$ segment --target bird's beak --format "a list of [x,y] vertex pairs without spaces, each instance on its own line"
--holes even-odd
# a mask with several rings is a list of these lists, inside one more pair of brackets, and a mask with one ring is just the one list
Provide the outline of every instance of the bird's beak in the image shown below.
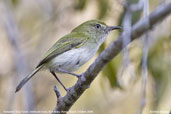
[[122,29],[122,27],[118,26],[109,26],[108,29],[108,31],[111,31],[117,29]]

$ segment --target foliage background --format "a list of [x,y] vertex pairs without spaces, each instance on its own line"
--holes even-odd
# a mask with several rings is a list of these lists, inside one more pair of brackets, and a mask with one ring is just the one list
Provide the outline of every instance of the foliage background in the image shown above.
[[[37,73],[35,77],[18,93],[14,94],[15,88],[21,79],[31,72],[45,52],[53,45],[55,41],[71,31],[75,27],[85,21],[92,19],[99,19],[110,25],[121,25],[126,9],[122,6],[127,2],[123,0],[72,0],[12,0],[1,0],[0,5],[0,65],[0,111],[11,110],[27,110],[52,111],[56,103],[56,97],[52,87],[57,84],[63,95],[66,93],[48,71],[44,71]],[[143,36],[140,40],[136,40],[128,46],[131,63],[122,70],[122,64],[124,64],[122,60],[122,54],[119,54],[102,72],[95,80],[89,89],[85,92],[71,109],[76,111],[89,110],[96,114],[111,114],[115,113],[120,114],[132,114],[137,113],[140,105],[141,97],[141,69],[142,49],[144,45],[142,42]],[[150,111],[158,110],[170,112],[171,108],[171,100],[170,96],[171,92],[171,70],[170,72],[171,64],[171,16],[163,22],[155,27],[149,34],[150,44],[148,58],[148,73],[147,96],[147,103],[143,112],[145,114],[151,113]],[[68,87],[72,86],[77,80],[71,76],[64,74],[58,74],[62,82]],[[120,34],[121,31],[115,31],[111,33],[102,46],[99,52],[103,49]],[[169,2],[170,0],[149,0],[150,12],[154,10],[158,5]],[[138,20],[142,18],[142,12],[140,11],[133,14],[132,23],[133,25]],[[77,73],[85,71],[95,58],[95,57],[80,69]],[[136,0],[133,0],[129,3],[136,3]]]

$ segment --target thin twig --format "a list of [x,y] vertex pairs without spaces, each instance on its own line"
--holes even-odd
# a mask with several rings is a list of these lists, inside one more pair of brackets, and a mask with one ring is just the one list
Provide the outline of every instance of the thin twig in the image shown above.
[[[132,13],[133,13],[130,8],[131,7],[130,0],[128,0],[126,4],[127,4],[125,8],[126,8],[125,13],[123,20],[123,36],[124,34],[123,43],[123,47],[125,47],[125,45],[127,45],[131,40],[131,36],[132,20]],[[127,47],[123,49],[122,63],[120,68],[119,70],[119,74],[118,72],[119,76],[117,77],[122,78],[123,76],[125,75],[123,75],[126,68],[128,68],[128,65],[131,64],[129,52],[129,48]],[[121,82],[120,80],[119,80],[121,84],[122,79]]]
[[57,99],[61,98],[61,95],[59,90],[57,86],[54,86],[54,92],[56,93]]
[[[59,90],[57,86],[55,84],[54,89],[54,91],[57,97],[57,101],[58,99],[57,104],[58,104],[61,103],[59,102],[61,98],[62,100],[62,97]],[[55,110],[54,109],[53,114],[57,114],[62,113],[62,112]]]
[[[10,7],[10,2],[8,0],[4,0],[5,12],[3,16],[2,16],[4,20],[3,21],[6,32],[8,37],[7,37],[9,41],[11,44],[15,63],[17,75],[20,77],[22,77],[29,73],[28,68],[28,67],[24,57],[23,58],[22,49],[20,47],[18,37],[19,39],[19,30],[15,21],[12,11]],[[24,94],[22,98],[23,98],[23,104],[26,110],[34,110],[34,101],[32,91],[31,84],[28,84],[24,90]],[[11,100],[8,106],[11,106],[12,103]],[[10,94],[14,94],[14,91],[10,91],[13,92]]]
[[[138,114],[142,114],[144,108],[146,103],[146,89],[148,78],[148,74],[147,63],[148,51],[149,45],[149,41],[148,37],[149,35],[148,30],[145,34],[145,38],[143,43],[144,45],[143,49],[142,64],[142,94],[141,98],[142,96],[141,100],[140,109],[138,113]],[[145,19],[149,14],[149,5],[148,0],[143,0],[144,2],[144,9],[143,11]]]

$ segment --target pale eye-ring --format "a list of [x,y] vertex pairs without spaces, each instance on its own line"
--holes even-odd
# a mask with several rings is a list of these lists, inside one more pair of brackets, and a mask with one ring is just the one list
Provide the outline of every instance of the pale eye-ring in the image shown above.
[[95,26],[97,29],[101,28],[101,25],[100,24],[96,24]]

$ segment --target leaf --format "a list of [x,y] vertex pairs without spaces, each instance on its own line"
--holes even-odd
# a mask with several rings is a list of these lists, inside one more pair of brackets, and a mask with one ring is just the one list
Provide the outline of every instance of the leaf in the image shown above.
[[75,7],[75,9],[80,10],[82,10],[86,7],[88,0],[77,0]]
[[[115,58],[114,60],[113,60],[108,64],[106,66],[103,70],[102,72],[103,76],[107,78],[110,84],[111,88],[121,88],[120,84],[118,83],[117,76],[118,67],[119,67],[121,63],[120,54],[116,57]],[[101,51],[105,49],[105,44],[103,43],[99,50],[99,52],[103,52]]]
[[104,18],[106,16],[107,12],[110,7],[109,2],[108,0],[98,0],[98,6],[99,10],[98,19],[100,19],[100,20]]
[[155,94],[154,108],[157,109],[162,97],[164,97],[163,96],[167,89],[166,89],[169,83],[170,83],[169,80],[170,79],[169,76],[171,76],[171,69],[170,71],[171,65],[171,37],[169,38],[162,38],[156,43],[155,47],[152,48],[149,53],[148,62],[148,69],[154,79],[155,83]]

